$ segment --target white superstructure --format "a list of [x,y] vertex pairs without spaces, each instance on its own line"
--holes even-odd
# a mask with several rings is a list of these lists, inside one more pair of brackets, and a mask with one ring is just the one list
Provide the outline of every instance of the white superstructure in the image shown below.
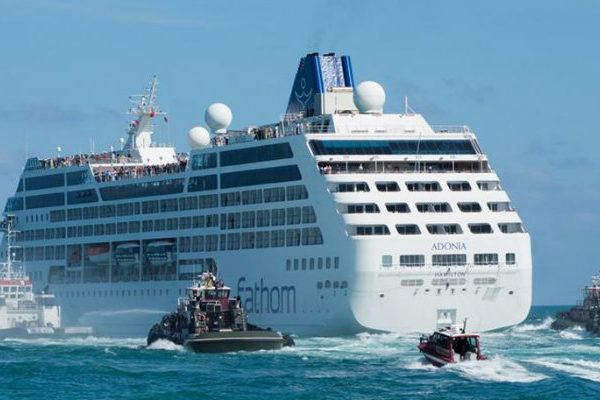
[[47,287],[55,294],[68,321],[95,325],[104,332],[145,332],[158,314],[165,313],[197,273],[210,269],[232,284],[233,295],[240,295],[255,324],[300,333],[338,334],[369,330],[392,331],[427,331],[468,318],[472,330],[483,331],[519,323],[526,317],[532,300],[530,239],[473,132],[467,127],[434,127],[407,107],[403,113],[382,113],[386,94],[376,82],[363,82],[355,91],[349,56],[309,54],[301,60],[285,116],[277,123],[236,131],[228,129],[232,116],[228,107],[219,103],[208,108],[206,118],[212,134],[200,127],[190,130],[188,140],[193,149],[187,154],[152,145],[153,118],[164,115],[155,105],[156,81],[146,95],[137,97],[127,143],[121,151],[42,160],[28,159],[15,195],[7,201],[5,212],[16,215],[21,254],[36,287]]

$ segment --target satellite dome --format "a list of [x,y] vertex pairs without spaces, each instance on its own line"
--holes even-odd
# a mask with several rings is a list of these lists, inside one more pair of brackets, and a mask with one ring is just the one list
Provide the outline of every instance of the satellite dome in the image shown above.
[[222,103],[213,103],[206,109],[205,116],[205,120],[208,126],[216,133],[225,133],[232,120],[232,113],[229,107]]
[[210,144],[210,135],[207,129],[200,127],[195,127],[189,130],[187,140],[190,147],[194,149],[204,147]]
[[385,92],[381,85],[373,81],[365,81],[360,83],[357,87],[355,87],[353,96],[355,104],[361,113],[382,113],[385,100]]

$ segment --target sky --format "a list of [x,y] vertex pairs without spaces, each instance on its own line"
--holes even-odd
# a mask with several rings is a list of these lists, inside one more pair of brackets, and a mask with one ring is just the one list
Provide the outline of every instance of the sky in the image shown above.
[[284,112],[299,58],[312,51],[351,55],[356,82],[376,79],[387,91],[386,112],[402,112],[404,96],[408,96],[410,106],[433,124],[467,124],[474,130],[531,236],[534,266],[534,304],[570,304],[580,297],[580,289],[600,267],[600,260],[594,256],[600,235],[600,162],[598,157],[600,117],[600,58],[597,41],[600,36],[600,2],[591,0],[447,1],[231,1],[140,1],[0,0],[0,203],[13,194],[27,156],[54,156],[59,145],[65,154],[118,148],[119,138],[126,136],[128,95],[141,92],[153,75],[159,75],[159,103],[169,116],[169,123],[160,127],[153,139],[185,150],[187,130],[203,123],[204,109],[213,102],[226,102],[234,112],[232,128],[277,121]]

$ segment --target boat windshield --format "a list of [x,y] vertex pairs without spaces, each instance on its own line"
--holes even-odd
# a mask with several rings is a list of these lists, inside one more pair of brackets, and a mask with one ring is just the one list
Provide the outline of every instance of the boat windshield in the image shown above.
[[211,298],[228,299],[229,297],[229,290],[226,290],[220,289],[218,290],[206,290],[205,294],[206,298]]

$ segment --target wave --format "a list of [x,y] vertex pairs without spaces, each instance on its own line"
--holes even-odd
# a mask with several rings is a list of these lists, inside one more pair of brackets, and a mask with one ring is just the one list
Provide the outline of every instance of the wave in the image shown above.
[[559,334],[562,338],[570,340],[582,340],[583,338],[580,334],[573,332],[569,330],[564,330],[559,333]]
[[160,339],[147,346],[146,348],[150,350],[154,350],[175,351],[185,351],[185,348],[170,341],[164,339]]
[[581,360],[564,359],[559,362],[555,360],[531,360],[531,362],[556,371],[563,372],[576,377],[596,382],[600,382],[600,362],[579,359]]
[[554,320],[552,317],[548,317],[541,322],[543,323],[537,324],[524,324],[515,326],[511,328],[512,331],[518,333],[534,331],[541,330],[548,330]]
[[145,338],[114,338],[90,336],[88,337],[64,338],[9,338],[3,339],[3,342],[8,343],[22,345],[49,346],[69,346],[92,347],[111,347],[135,349],[139,348],[145,344]]
[[457,372],[461,376],[468,379],[480,381],[497,382],[528,383],[535,382],[549,378],[546,375],[529,371],[523,366],[515,362],[498,357],[482,361],[469,361],[446,365],[443,369]]

